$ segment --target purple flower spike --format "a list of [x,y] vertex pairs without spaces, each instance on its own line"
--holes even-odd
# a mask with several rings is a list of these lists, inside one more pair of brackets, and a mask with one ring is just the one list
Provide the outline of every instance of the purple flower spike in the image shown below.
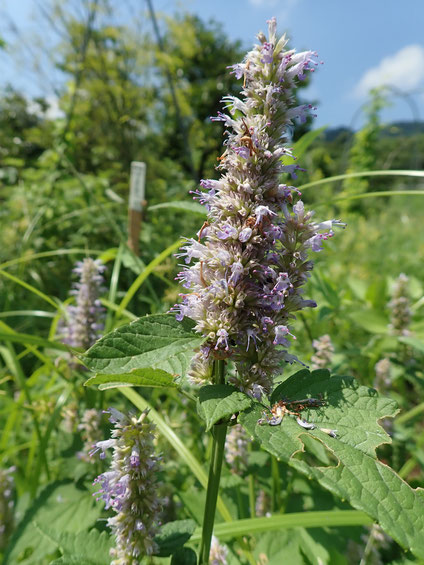
[[86,258],[82,262],[78,262],[73,270],[79,277],[79,281],[75,283],[74,288],[71,292],[75,297],[76,305],[67,307],[67,319],[60,322],[59,332],[63,334],[64,342],[74,347],[80,347],[87,349],[99,338],[104,327],[103,322],[104,314],[104,310],[98,298],[100,294],[103,282],[103,273],[106,267],[100,260],[94,260],[90,258]]
[[294,337],[289,328],[296,312],[315,305],[314,301],[303,299],[303,287],[314,265],[308,258],[309,253],[321,250],[323,242],[333,236],[334,227],[343,227],[339,220],[314,223],[312,212],[306,211],[297,189],[281,182],[283,173],[296,179],[296,172],[302,170],[297,163],[283,164],[281,157],[295,158],[287,145],[287,133],[295,123],[305,121],[314,108],[308,104],[295,105],[295,91],[307,73],[316,69],[316,53],[309,51],[299,53],[286,49],[287,39],[277,37],[276,19],[268,20],[268,36],[261,32],[258,36],[259,43],[246,56],[242,64],[232,66],[232,72],[243,81],[242,97],[227,96],[223,99],[225,112],[220,112],[215,119],[223,122],[227,128],[224,154],[220,157],[218,168],[222,172],[220,180],[202,180],[198,199],[208,210],[207,228],[201,230],[202,243],[189,239],[180,252],[188,265],[179,277],[189,292],[184,295],[183,303],[175,308],[179,319],[186,315],[196,321],[196,330],[205,337],[205,344],[192,360],[189,376],[191,382],[201,384],[211,379],[213,360],[231,358],[237,370],[229,381],[258,400],[271,392],[274,377],[282,372],[283,364],[298,361],[286,351]]
[[113,409],[109,409],[115,428],[112,433],[112,439],[97,442],[94,452],[112,447],[113,452],[111,468],[94,481],[100,485],[100,490],[95,494],[106,503],[106,508],[112,508],[116,514],[107,521],[115,536],[117,546],[110,552],[114,559],[110,565],[120,565],[139,562],[139,558],[152,555],[157,549],[154,537],[157,532],[162,505],[162,501],[157,495],[158,484],[159,458],[154,454],[153,435],[154,425],[147,421],[147,411],[143,411],[139,418],[125,415]]

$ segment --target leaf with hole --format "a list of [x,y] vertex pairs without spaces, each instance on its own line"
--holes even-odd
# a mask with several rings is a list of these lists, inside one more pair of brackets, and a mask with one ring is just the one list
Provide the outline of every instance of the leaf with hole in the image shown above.
[[[271,402],[301,400],[309,397],[318,398],[321,393],[325,406],[302,410],[301,415],[303,419],[314,424],[316,429],[306,430],[300,427],[293,417],[287,414],[279,426],[259,425],[258,420],[262,417],[263,407],[257,403],[239,416],[239,420],[251,436],[257,439],[263,448],[310,478],[314,478],[323,486],[341,498],[347,500],[354,508],[364,511],[381,525],[383,529],[405,548],[409,549],[419,557],[424,558],[424,490],[418,489],[414,490],[391,469],[376,459],[375,449],[381,444],[390,442],[390,438],[378,422],[387,417],[395,417],[397,410],[394,401],[379,397],[376,391],[359,385],[350,377],[332,376],[325,370],[310,372],[305,370],[297,373],[278,386],[272,395]],[[318,441],[324,446],[330,457],[327,464],[319,456],[317,465],[309,464],[301,452],[307,451],[310,441]],[[337,430],[335,438],[319,428]]]

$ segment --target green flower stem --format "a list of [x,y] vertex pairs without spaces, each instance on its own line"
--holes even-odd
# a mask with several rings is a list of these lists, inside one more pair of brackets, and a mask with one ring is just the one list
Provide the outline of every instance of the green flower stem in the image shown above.
[[[255,478],[252,473],[249,473],[248,478],[248,488],[249,508],[250,518],[256,518],[256,503],[255,482]],[[252,452],[252,442],[248,442],[248,449],[250,455]]]
[[248,482],[249,501],[250,517],[255,519],[256,515],[256,506],[255,485],[255,480],[253,475],[249,473]]
[[236,490],[237,498],[238,510],[238,514],[240,519],[245,519],[248,517],[245,512],[241,490],[239,485],[237,485]]
[[271,458],[272,480],[272,512],[279,512],[281,509],[281,500],[280,496],[281,490],[281,484],[277,459],[273,455]]
[[[224,453],[225,442],[228,424],[226,423],[218,423],[213,426],[213,442],[211,459],[210,464],[207,490],[203,524],[202,537],[199,554],[199,565],[208,565],[211,542],[215,518],[216,506],[219,489],[220,479]],[[219,360],[214,363],[214,384],[225,384],[225,361]]]

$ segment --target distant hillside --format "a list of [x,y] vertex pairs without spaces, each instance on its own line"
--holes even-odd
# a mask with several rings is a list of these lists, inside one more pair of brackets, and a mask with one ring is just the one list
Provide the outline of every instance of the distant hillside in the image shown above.
[[[424,134],[424,121],[415,122],[407,121],[401,121],[397,122],[394,122],[385,126],[382,130],[381,135],[383,137],[407,137],[418,134]],[[341,126],[341,127],[327,129],[324,133],[324,137],[325,141],[332,142],[336,140],[336,139],[346,141],[355,133],[351,128]]]

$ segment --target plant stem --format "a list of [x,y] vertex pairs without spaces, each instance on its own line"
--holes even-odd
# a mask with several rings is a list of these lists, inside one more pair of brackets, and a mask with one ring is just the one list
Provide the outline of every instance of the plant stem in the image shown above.
[[[206,499],[203,523],[202,537],[199,554],[199,565],[208,565],[211,542],[215,517],[217,499],[224,453],[225,442],[228,424],[226,423],[218,423],[213,426],[213,439],[212,454],[210,463]],[[225,361],[221,360],[216,360],[214,366],[214,384],[225,384]]]
[[255,480],[253,474],[249,474],[248,480],[249,494],[249,503],[250,517],[255,519],[256,515],[256,509],[255,484]]
[[279,512],[281,508],[281,498],[280,500],[281,484],[278,463],[277,459],[273,456],[271,456],[272,481],[272,512]]

